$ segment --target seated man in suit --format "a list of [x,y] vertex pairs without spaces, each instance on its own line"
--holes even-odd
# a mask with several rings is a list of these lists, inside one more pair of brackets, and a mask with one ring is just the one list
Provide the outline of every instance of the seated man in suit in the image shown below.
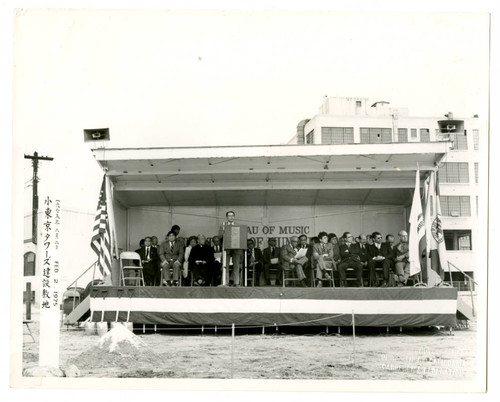
[[263,250],[263,259],[264,273],[265,285],[271,285],[270,278],[270,270],[272,269],[277,271],[276,284],[279,285],[281,284],[282,270],[280,262],[280,248],[276,246],[276,238],[268,238],[268,247]]
[[299,236],[299,249],[306,249],[306,255],[307,261],[303,267],[307,282],[309,284],[313,283],[313,277],[314,279],[313,270],[314,266],[313,265],[314,261],[313,260],[313,246],[308,243],[307,235],[303,234]]
[[394,259],[395,255],[393,250],[388,243],[382,243],[382,235],[378,232],[372,233],[373,245],[368,246],[368,265],[370,281],[370,286],[378,286],[379,280],[376,274],[376,267],[383,267],[383,279],[381,287],[387,287],[389,284],[389,274],[394,264]]
[[[253,269],[254,286],[263,286],[264,279],[263,276],[263,254],[260,248],[255,248],[255,241],[252,239],[247,239],[247,264],[249,269]],[[261,275],[262,277],[262,284],[261,281]]]
[[410,276],[409,251],[408,234],[405,230],[401,230],[398,234],[399,238],[399,243],[393,247],[395,254],[395,269],[394,280],[397,286],[405,286]]
[[298,245],[298,237],[293,235],[290,239],[290,243],[285,245],[281,249],[281,262],[284,273],[285,279],[287,275],[287,271],[295,269],[296,274],[302,285],[302,286],[307,287],[308,285],[305,279],[306,277],[303,271],[303,266],[307,261],[307,257],[302,257],[298,259],[295,258],[299,250]]
[[[184,247],[182,242],[176,242],[176,237],[174,232],[170,231],[166,236],[167,240],[160,245],[160,254],[162,274],[162,285],[170,286],[174,285],[178,287],[180,278],[180,271],[182,267],[184,252]],[[170,271],[170,269],[173,269],[173,281]]]
[[367,237],[365,234],[361,234],[355,239],[357,239],[356,243],[351,246],[351,253],[359,256],[359,259],[362,265],[362,271],[367,270],[368,262],[369,256],[368,258],[367,243]]
[[210,270],[213,265],[214,259],[214,255],[212,247],[211,247],[205,243],[206,239],[204,235],[200,234],[198,237],[198,244],[193,246],[189,256],[189,267],[193,274],[193,281],[196,286],[210,285]]
[[209,278],[213,286],[217,286],[221,284],[222,278],[222,246],[221,239],[218,235],[212,236],[212,249],[214,253],[214,261],[210,270],[211,278]]
[[336,267],[334,259],[334,254],[333,245],[328,240],[328,234],[325,232],[320,232],[318,236],[320,243],[314,246],[313,254],[313,258],[316,262],[316,278],[318,281],[317,287],[322,287],[323,283],[323,279],[331,279],[330,274],[326,271],[332,270],[336,270]]
[[138,250],[138,254],[140,255],[142,267],[143,267],[144,281],[146,286],[155,286],[155,279],[157,276],[158,266],[158,262],[159,258],[157,250],[152,246],[150,237],[146,237],[144,240],[144,245]]
[[344,242],[339,246],[340,252],[341,262],[337,265],[337,269],[339,273],[340,279],[340,287],[346,287],[346,268],[354,268],[356,275],[357,282],[355,286],[360,287],[362,284],[362,274],[363,264],[361,263],[360,256],[355,253],[355,247],[354,238],[350,232],[345,232],[342,237]]

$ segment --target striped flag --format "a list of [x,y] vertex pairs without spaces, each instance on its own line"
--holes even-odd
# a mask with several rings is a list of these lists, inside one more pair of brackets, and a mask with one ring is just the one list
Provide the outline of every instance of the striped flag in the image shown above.
[[422,267],[425,263],[425,258],[422,262],[422,256],[425,255],[426,244],[425,235],[425,229],[424,218],[422,210],[422,205],[420,195],[420,177],[419,168],[417,167],[415,183],[415,188],[409,220],[410,225],[409,242],[409,251],[410,277],[422,271]]
[[111,275],[111,246],[109,225],[109,221],[106,198],[106,176],[104,176],[100,192],[91,242],[91,247],[98,256],[98,263],[99,269],[104,278]]
[[447,257],[442,226],[440,206],[438,186],[436,172],[432,170],[429,180],[427,195],[425,223],[426,229],[427,269],[428,285],[433,286],[438,285],[444,278],[444,270],[447,265]]

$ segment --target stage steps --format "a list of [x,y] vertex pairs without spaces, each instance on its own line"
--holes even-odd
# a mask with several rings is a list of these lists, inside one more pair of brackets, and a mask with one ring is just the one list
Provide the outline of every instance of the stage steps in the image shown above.
[[65,318],[64,323],[64,324],[69,325],[74,324],[78,322],[83,320],[82,317],[86,314],[90,312],[90,295],[88,295],[82,302],[78,304],[72,312]]
[[475,313],[473,308],[470,303],[470,299],[468,304],[468,302],[463,297],[459,296],[457,299],[457,318],[460,319],[473,320],[475,317]]

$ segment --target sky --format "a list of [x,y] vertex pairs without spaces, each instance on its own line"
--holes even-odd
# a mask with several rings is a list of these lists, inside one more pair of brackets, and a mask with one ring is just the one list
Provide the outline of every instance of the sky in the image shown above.
[[[407,107],[413,116],[442,116],[450,110],[457,116],[488,115],[489,19],[486,13],[365,12],[263,11],[212,11],[23,9],[14,18],[14,86],[13,121],[14,143],[24,153],[52,156],[55,162],[41,163],[40,179],[68,182],[65,206],[88,211],[94,209],[100,182],[100,171],[83,139],[83,128],[110,127],[110,147],[234,145],[274,144],[287,143],[296,132],[297,123],[316,114],[324,96],[366,97],[373,101],[384,100],[397,107]],[[30,162],[25,161],[24,182],[31,178]]]

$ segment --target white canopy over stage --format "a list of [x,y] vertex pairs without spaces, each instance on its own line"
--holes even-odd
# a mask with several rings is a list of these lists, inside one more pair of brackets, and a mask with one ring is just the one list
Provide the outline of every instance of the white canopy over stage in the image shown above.
[[422,143],[356,144],[336,145],[289,145],[156,148],[101,148],[93,150],[94,156],[99,164],[107,173],[114,185],[115,197],[125,208],[147,206],[283,205],[409,205],[411,201],[411,190],[415,184],[415,172],[418,163],[423,177],[440,163],[451,146],[450,142]]

